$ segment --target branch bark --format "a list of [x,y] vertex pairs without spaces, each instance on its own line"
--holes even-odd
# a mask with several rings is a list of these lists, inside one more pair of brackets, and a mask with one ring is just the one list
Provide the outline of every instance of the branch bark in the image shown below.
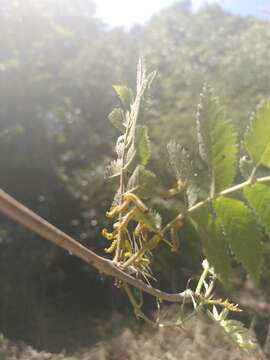
[[192,290],[188,289],[180,293],[173,294],[164,292],[149,285],[123,271],[111,261],[96,254],[62,231],[48,222],[28,208],[0,189],[0,212],[52,243],[66,250],[79,258],[91,266],[95,268],[102,274],[113,277],[123,282],[131,285],[157,298],[171,302],[191,301],[192,297],[196,298],[196,294]]

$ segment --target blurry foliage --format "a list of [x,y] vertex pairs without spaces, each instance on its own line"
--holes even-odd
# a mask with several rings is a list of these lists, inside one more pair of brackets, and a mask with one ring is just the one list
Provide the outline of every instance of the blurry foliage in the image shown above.
[[[250,112],[260,100],[270,94],[269,52],[270,24],[250,18],[242,18],[226,13],[216,6],[207,7],[196,14],[191,13],[188,1],[177,4],[155,16],[144,26],[136,26],[127,33],[120,28],[109,29],[95,17],[95,10],[91,0],[50,0],[45,2],[32,0],[1,0],[0,9],[0,186],[45,218],[99,252],[104,248],[105,242],[100,233],[108,224],[104,217],[112,191],[104,182],[103,168],[113,156],[113,138],[116,133],[108,123],[107,115],[119,101],[110,84],[126,83],[134,88],[134,70],[139,54],[144,54],[150,68],[158,69],[159,74],[148,118],[153,144],[151,167],[158,176],[164,188],[172,187],[174,180],[159,162],[168,163],[166,144],[172,138],[183,144],[190,152],[198,170],[198,176],[205,174],[205,166],[199,160],[194,131],[196,108],[203,82],[207,81],[215,88],[226,108],[230,109],[233,125],[241,137],[246,127]],[[0,308],[0,326],[7,334],[31,340],[39,346],[48,345],[51,326],[47,319],[65,319],[67,313],[74,312],[69,327],[85,312],[123,305],[123,298],[108,285],[102,285],[94,272],[67,254],[45,243],[2,217],[0,227],[6,230],[0,234],[0,281],[1,287]],[[186,257],[161,251],[155,266],[163,272],[162,286],[174,289],[183,288],[196,271],[201,254],[195,243],[199,240],[191,227],[181,234],[181,245],[190,256]],[[167,209],[167,201],[158,198],[152,200],[158,204],[165,222],[175,210],[176,204]],[[163,271],[168,261],[175,263],[175,272]]]

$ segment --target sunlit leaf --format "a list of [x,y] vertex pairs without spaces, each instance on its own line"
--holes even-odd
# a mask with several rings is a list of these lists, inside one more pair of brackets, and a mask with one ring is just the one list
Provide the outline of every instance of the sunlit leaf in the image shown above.
[[105,173],[105,178],[112,178],[120,176],[122,165],[121,159],[116,159],[118,160],[113,160],[107,167]]
[[191,220],[195,228],[199,235],[202,242],[203,248],[204,253],[210,265],[214,267],[215,272],[223,282],[226,286],[228,284],[231,271],[231,267],[229,258],[228,245],[224,236],[222,232],[222,229],[219,223],[207,209],[203,208],[197,210],[192,213]]
[[246,270],[256,282],[259,278],[263,259],[263,249],[261,241],[261,233],[256,220],[252,212],[242,201],[226,197],[221,197],[214,201],[214,209],[220,220],[224,230],[226,238],[229,243],[231,249],[237,260],[243,265]]
[[194,168],[192,159],[187,149],[174,141],[171,141],[167,146],[169,157],[169,161],[177,179],[181,181],[181,183],[185,184],[185,190],[187,195],[188,201],[188,205],[191,206],[195,203],[198,197],[199,190],[196,181],[196,173]]
[[111,123],[113,124],[115,128],[122,132],[125,132],[125,126],[123,125],[125,121],[125,116],[124,111],[120,108],[115,108],[109,115],[108,117]]
[[135,134],[135,147],[136,147],[139,158],[139,162],[140,164],[145,166],[148,162],[151,156],[151,153],[150,142],[148,134],[148,130],[146,126],[140,126],[140,125],[136,127]]
[[260,183],[255,183],[245,188],[244,191],[245,196],[261,223],[265,228],[269,236],[270,236],[270,188],[268,185]]
[[236,138],[232,130],[231,123],[227,121],[224,111],[220,106],[218,100],[214,95],[213,90],[207,85],[205,85],[202,92],[197,114],[197,125],[199,148],[200,154],[203,160],[207,163],[211,180],[211,192],[217,192],[231,185],[234,179],[236,171],[236,155],[237,153]]
[[252,115],[250,123],[245,136],[245,145],[248,152],[255,166],[256,165],[261,164],[270,167],[270,100],[261,103],[258,107],[256,113]]
[[119,97],[123,104],[126,108],[130,108],[129,107],[133,100],[132,90],[126,86],[124,85],[113,85],[113,88]]
[[150,171],[145,169],[142,165],[138,165],[131,176],[128,182],[127,189],[129,191],[131,191],[139,196],[139,197],[144,198],[149,198],[153,196],[156,192],[156,178],[155,174]]

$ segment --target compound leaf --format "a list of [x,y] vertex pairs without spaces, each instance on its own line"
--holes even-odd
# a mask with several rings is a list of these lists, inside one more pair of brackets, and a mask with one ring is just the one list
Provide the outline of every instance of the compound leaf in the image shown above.
[[114,126],[117,129],[121,132],[125,132],[125,128],[124,124],[125,120],[125,116],[124,111],[120,108],[117,108],[113,109],[111,113],[110,113],[108,117],[110,121]]
[[249,186],[244,189],[244,194],[248,202],[253,209],[256,215],[260,221],[261,223],[265,228],[269,236],[270,236],[270,187],[267,185],[260,183],[256,183]]
[[174,141],[170,141],[167,147],[168,152],[169,156],[169,160],[172,168],[175,174],[176,178],[186,185],[186,192],[189,206],[192,206],[196,201],[198,196],[199,190],[195,180],[195,170],[193,166],[193,162],[191,158],[190,153],[182,146]]
[[261,164],[270,167],[270,100],[261,103],[258,107],[256,113],[252,115],[249,126],[246,133],[245,138],[245,146],[255,166]]
[[107,167],[105,173],[105,178],[114,178],[120,176],[122,165],[121,159],[117,159],[112,161],[111,162]]
[[143,165],[138,165],[135,169],[128,182],[127,189],[129,191],[131,191],[137,195],[142,198],[148,198],[152,197],[155,193],[156,185],[156,177],[154,173],[150,171],[145,169]]
[[222,229],[218,221],[216,221],[211,213],[205,209],[197,209],[192,215],[191,220],[195,228],[199,235],[202,242],[203,248],[205,255],[211,266],[213,266],[216,274],[217,274],[222,282],[227,286],[228,284],[231,271],[231,267],[229,257],[228,245],[224,236],[222,232]]
[[140,212],[135,213],[134,217],[134,221],[135,220],[142,223],[147,225],[151,231],[155,232],[160,231],[162,223],[162,220],[160,214],[152,210],[147,211],[146,213]]
[[133,97],[132,90],[126,86],[124,85],[113,85],[113,88],[120,99],[125,107],[128,108],[133,101]]
[[263,250],[261,240],[261,233],[256,220],[252,212],[242,201],[226,197],[222,197],[214,201],[214,208],[217,215],[220,220],[231,249],[236,258],[243,266],[256,282],[259,279],[263,257]]
[[167,148],[169,156],[169,160],[172,168],[175,174],[177,179],[184,183],[189,181],[194,172],[192,165],[192,160],[190,155],[186,148],[182,146],[174,141],[170,141],[167,146]]
[[[220,315],[216,312],[211,313],[209,310],[208,314],[222,330],[240,349],[244,351],[248,351],[256,349],[258,345],[256,340],[250,333],[247,328],[245,328],[243,323],[239,321],[235,320],[231,320],[224,318],[222,312]],[[226,310],[223,311],[226,313]]]
[[199,147],[200,154],[203,160],[207,163],[211,180],[211,192],[217,192],[231,185],[235,176],[236,168],[236,157],[237,151],[236,138],[232,130],[231,123],[227,121],[223,110],[220,106],[218,100],[214,95],[213,90],[207,85],[205,85],[202,92],[197,114],[197,127]]
[[144,166],[147,164],[151,156],[151,151],[150,142],[148,134],[148,128],[145,126],[137,125],[135,131],[135,147],[137,150],[139,158],[139,163]]

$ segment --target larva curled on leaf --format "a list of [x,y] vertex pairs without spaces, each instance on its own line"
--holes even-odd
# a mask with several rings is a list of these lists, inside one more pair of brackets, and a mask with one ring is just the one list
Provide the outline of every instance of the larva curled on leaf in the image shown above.
[[123,195],[123,199],[130,202],[133,202],[136,207],[141,211],[143,212],[147,212],[148,210],[147,206],[142,202],[136,194],[132,193],[126,193]]
[[109,248],[105,248],[104,251],[107,253],[112,253],[116,248],[118,241],[117,237],[115,240],[114,238],[114,240]]

